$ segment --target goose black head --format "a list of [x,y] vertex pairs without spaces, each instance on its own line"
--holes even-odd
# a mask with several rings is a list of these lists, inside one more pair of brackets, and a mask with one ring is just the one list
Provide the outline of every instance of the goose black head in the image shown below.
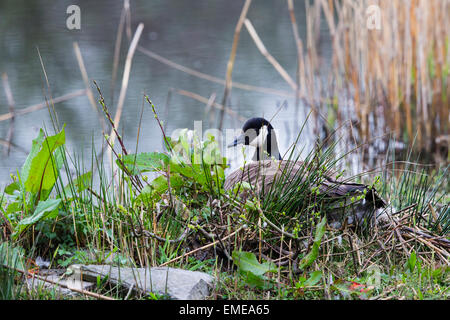
[[[228,147],[234,147],[240,145],[248,145],[256,147],[257,149],[255,154],[256,160],[269,159],[273,157],[277,159],[281,159],[278,149],[275,133],[274,129],[270,122],[263,118],[258,117],[256,118],[252,118],[246,121],[242,129],[242,133],[237,137],[234,140]],[[267,156],[263,155],[267,153]]]

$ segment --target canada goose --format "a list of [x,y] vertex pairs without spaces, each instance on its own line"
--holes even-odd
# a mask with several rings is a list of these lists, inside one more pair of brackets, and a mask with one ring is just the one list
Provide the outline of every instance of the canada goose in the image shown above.
[[[262,196],[266,195],[273,185],[274,181],[284,174],[287,186],[298,177],[297,172],[304,169],[304,164],[300,161],[283,160],[279,151],[275,131],[270,122],[263,118],[251,118],[245,122],[241,133],[228,147],[235,147],[239,145],[254,146],[256,150],[251,162],[227,175],[224,185],[224,190],[231,190],[241,182],[246,182]],[[346,183],[337,181],[334,173],[328,172],[319,186],[311,185],[309,189],[317,188],[321,193],[332,199],[344,198],[345,207],[351,198],[355,199],[355,195],[362,196],[351,205],[353,214],[348,216],[347,224],[357,224],[368,218],[377,217],[376,221],[386,221],[387,217],[383,208],[387,205],[375,190],[366,185],[355,183]],[[335,228],[340,228],[344,222],[342,211],[337,209],[330,213],[327,213],[329,225]],[[241,195],[245,196],[246,192],[241,190]]]

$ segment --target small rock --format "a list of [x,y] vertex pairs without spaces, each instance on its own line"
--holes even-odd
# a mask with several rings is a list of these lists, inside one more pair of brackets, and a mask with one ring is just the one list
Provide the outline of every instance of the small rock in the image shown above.
[[43,257],[38,256],[35,261],[36,265],[41,269],[48,269],[50,265],[50,261],[47,261],[42,258]]

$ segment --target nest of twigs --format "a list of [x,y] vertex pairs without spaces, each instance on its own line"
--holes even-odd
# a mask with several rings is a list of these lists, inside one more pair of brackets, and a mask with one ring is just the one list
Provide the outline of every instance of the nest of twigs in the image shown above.
[[[299,258],[310,252],[314,237],[314,228],[303,231],[301,235],[294,235],[282,227],[264,219],[262,215],[255,217],[251,220],[243,221],[238,214],[242,212],[242,208],[234,207],[230,201],[223,202],[216,200],[212,203],[215,213],[214,218],[206,223],[199,222],[191,231],[183,233],[179,241],[185,241],[185,253],[166,264],[191,256],[201,260],[217,257],[222,258],[226,261],[225,266],[232,267],[232,251],[239,250],[252,252],[261,259],[272,262],[279,266],[290,266],[292,272],[302,272],[298,268]],[[358,273],[372,264],[375,260],[383,256],[387,259],[393,255],[405,255],[409,257],[413,251],[425,261],[436,261],[436,256],[444,265],[448,264],[450,253],[450,240],[444,236],[437,235],[423,227],[414,223],[414,205],[393,214],[389,223],[379,224],[371,228],[369,233],[362,234],[357,227],[349,225],[342,229],[338,230],[327,227],[328,231],[323,238],[318,261],[327,262],[335,256],[347,256],[352,260]],[[344,240],[347,246],[341,245]]]
[[410,206],[402,216],[403,217],[393,217],[390,222],[380,228],[379,237],[382,242],[384,249],[389,251],[398,250],[403,250],[405,254],[410,255],[412,251],[420,248],[420,254],[423,258],[427,257],[431,259],[434,254],[445,264],[449,264],[450,252],[450,240],[446,237],[434,234],[429,230],[418,224],[414,223],[414,219],[413,210],[415,206]]

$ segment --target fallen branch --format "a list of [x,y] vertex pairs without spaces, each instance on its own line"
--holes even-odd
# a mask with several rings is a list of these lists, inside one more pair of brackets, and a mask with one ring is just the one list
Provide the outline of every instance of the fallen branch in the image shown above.
[[196,100],[211,106],[219,110],[226,112],[226,113],[242,122],[246,120],[247,119],[241,116],[231,109],[227,107],[224,107],[224,105],[220,104],[195,93],[188,91],[180,89],[174,89],[174,91],[178,94],[189,97]]
[[[38,104],[37,104],[21,109],[17,110],[13,113],[9,112],[2,115],[0,115],[0,122],[3,121],[10,119],[13,117],[22,115],[26,114],[46,108],[47,108],[47,102],[43,102]],[[86,94],[86,89],[81,89],[71,93],[55,98],[53,98],[53,104],[54,104],[66,101],[71,99],[75,97],[81,96]]]
[[8,148],[12,147],[15,148],[23,153],[28,154],[30,152],[21,147],[11,142],[9,142],[5,140],[0,138],[0,145],[2,145]]
[[[137,50],[145,55],[166,65],[177,70],[198,78],[223,85],[225,86],[226,82],[225,80],[217,77],[212,76],[184,66],[170,60],[161,56],[156,53],[141,46],[138,46]],[[294,97],[295,95],[290,92],[281,90],[277,90],[272,88],[263,87],[251,85],[238,82],[232,82],[231,87],[243,90],[275,95],[286,97]]]

